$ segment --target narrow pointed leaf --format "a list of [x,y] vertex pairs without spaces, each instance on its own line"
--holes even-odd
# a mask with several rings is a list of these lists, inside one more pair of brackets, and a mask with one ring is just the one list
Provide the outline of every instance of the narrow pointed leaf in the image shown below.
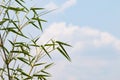
[[33,8],[32,6],[31,10],[43,10],[45,8]]
[[[16,2],[28,11],[29,11],[19,0],[15,0]],[[20,1],[25,2],[23,0]]]
[[8,21],[9,20],[4,18],[1,22],[0,20],[0,25],[4,24],[7,20]]
[[24,11],[24,8],[14,7],[8,7],[9,10],[18,11]]
[[50,59],[51,59],[51,57],[47,51],[42,44],[41,47],[43,49]]
[[41,70],[42,73],[50,75],[51,74],[43,70]]
[[21,34],[22,32],[21,31],[15,22],[16,21],[11,20],[11,21],[18,30]]
[[27,65],[31,65],[28,63],[28,60],[24,58],[20,57],[17,58],[24,63],[29,64]]
[[28,51],[22,50],[24,51],[11,51],[11,53],[23,53],[25,55],[31,56]]
[[33,66],[38,66],[46,64],[47,63],[37,63]]
[[44,78],[42,77],[50,77],[50,75],[38,74],[34,74],[33,76]]
[[53,65],[55,63],[51,63],[47,65],[46,64],[45,69],[47,69]]
[[57,49],[67,60],[71,61],[70,57],[62,50],[58,47]]
[[39,17],[35,18],[36,17],[32,18],[32,19],[37,21],[39,25],[39,30],[40,28],[42,32],[43,31],[42,28],[41,21]]
[[70,47],[72,46],[68,44],[60,41],[56,41],[56,43],[61,44],[66,46],[70,46]]
[[23,75],[28,77],[32,77],[26,73],[22,70],[21,69],[17,69],[17,71],[18,71]]

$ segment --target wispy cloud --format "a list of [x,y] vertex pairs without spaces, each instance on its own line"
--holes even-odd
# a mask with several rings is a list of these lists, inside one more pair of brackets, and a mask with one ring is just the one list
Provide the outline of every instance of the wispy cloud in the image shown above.
[[120,50],[120,40],[115,37],[111,34],[107,32],[103,32],[99,30],[90,28],[91,27],[83,27],[77,26],[70,24],[66,24],[65,22],[62,22],[58,23],[54,23],[49,26],[45,31],[43,35],[44,38],[42,39],[46,39],[43,41],[48,40],[45,38],[56,38],[61,40],[65,40],[67,42],[73,43],[71,44],[73,45],[75,50],[79,50],[83,49],[87,46],[99,47],[106,46],[112,45],[110,46],[117,50]]
[[55,11],[59,12],[63,12],[67,9],[76,4],[76,0],[67,0],[67,1],[60,5],[55,4],[57,3],[52,2],[48,3],[45,7],[46,9],[51,10],[58,9]]
[[67,0],[63,5],[62,4],[60,8],[62,8],[59,10],[63,11],[72,6],[75,4],[76,4],[76,0]]
[[[118,72],[116,66],[120,66],[119,61],[119,57],[111,60],[112,59],[107,59],[99,56],[90,55],[82,56],[82,52],[83,53],[89,49],[93,49],[94,51],[94,48],[99,49],[105,47],[112,47],[110,48],[117,51],[120,50],[120,39],[107,32],[104,32],[97,29],[94,29],[88,26],[77,26],[72,24],[68,24],[64,22],[55,22],[57,23],[53,23],[47,28],[46,28],[42,36],[41,37],[40,42],[47,42],[47,40],[52,38],[55,39],[64,41],[69,43],[72,44],[73,48],[68,51],[74,54],[70,54],[72,58],[72,63],[70,64],[67,62],[66,61],[57,59],[56,63],[58,63],[51,69],[51,73],[52,73],[54,77],[53,76],[52,80],[89,80],[89,79],[94,80],[110,80],[108,79],[114,80],[115,77],[119,78],[119,76],[115,75],[119,73]],[[100,53],[95,53],[99,55],[100,55],[102,53],[110,53],[108,49],[108,52],[105,52],[103,51],[99,54]],[[108,75],[111,75],[111,77],[110,79]],[[117,54],[113,53],[111,54],[115,55]],[[57,55],[55,54],[55,56],[59,56]],[[88,53],[91,54],[91,52]],[[114,76],[113,74],[114,71]],[[106,71],[105,69],[106,67]],[[109,54],[108,55],[109,57]],[[107,71],[108,70],[110,71]],[[59,74],[56,74],[57,73]]]
[[46,9],[51,10],[57,9],[59,7],[53,2],[48,3],[45,7]]

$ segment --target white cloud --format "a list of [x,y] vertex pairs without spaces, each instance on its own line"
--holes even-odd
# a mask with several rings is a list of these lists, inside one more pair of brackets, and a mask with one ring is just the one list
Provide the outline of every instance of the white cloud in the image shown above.
[[61,7],[61,11],[63,11],[72,6],[75,4],[76,4],[76,0],[67,0]]
[[[40,41],[47,42],[47,40],[53,38],[55,39],[64,41],[69,43],[72,44],[73,48],[70,50],[68,51],[74,53],[73,55],[72,53],[72,60],[73,60],[71,64],[68,64],[66,61],[62,60],[62,61],[60,60],[56,61],[56,65],[51,69],[51,73],[53,74],[53,78],[50,79],[53,80],[90,80],[88,79],[95,80],[100,80],[105,78],[108,80],[109,75],[114,74],[112,73],[113,71],[111,70],[115,70],[115,68],[110,66],[120,66],[119,61],[119,59],[117,63],[116,61],[111,62],[112,60],[105,59],[91,55],[89,56],[82,56],[81,51],[85,52],[84,51],[90,48],[93,48],[110,47],[116,50],[120,50],[120,40],[111,34],[107,32],[103,32],[99,30],[95,29],[92,28],[87,26],[88,27],[83,26],[83,27],[70,24],[66,24],[65,22],[60,22],[56,23],[52,23],[48,28],[46,28],[42,36],[41,37]],[[109,68],[109,71],[104,71],[105,68]],[[112,75],[113,78],[115,78],[115,76],[116,75]],[[117,74],[118,73],[114,71],[115,74]],[[106,74],[103,73],[106,72]],[[118,78],[120,77],[118,76],[117,76]],[[107,52],[102,52],[105,53]],[[115,79],[110,79],[113,80]],[[101,79],[98,79],[99,78]]]
[[49,39],[51,38],[55,38],[56,39],[65,41],[71,43],[73,46],[74,47],[73,50],[75,49],[77,52],[77,50],[81,51],[79,50],[86,48],[84,47],[88,46],[99,47],[112,45],[110,46],[116,49],[119,50],[120,50],[120,40],[115,37],[109,33],[107,32],[103,32],[96,29],[93,29],[89,27],[83,27],[77,26],[70,24],[66,24],[65,22],[62,22],[58,23],[54,23],[49,26],[45,31],[44,34],[43,34],[41,39],[45,39],[40,41],[44,41],[44,42]]
[[75,76],[71,76],[66,80],[77,80]]
[[46,9],[51,10],[57,9],[58,7],[55,3],[51,2],[49,3],[45,6]]
[[48,3],[45,7],[45,8],[49,10],[58,9],[55,11],[59,12],[63,12],[67,9],[76,4],[76,0],[68,0],[61,5],[60,6],[56,4],[53,2]]

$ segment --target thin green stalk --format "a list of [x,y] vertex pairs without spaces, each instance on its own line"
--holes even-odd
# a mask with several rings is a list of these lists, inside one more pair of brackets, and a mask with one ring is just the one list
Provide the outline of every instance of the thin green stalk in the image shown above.
[[3,44],[4,45],[0,34],[1,45],[5,59],[7,61],[5,61],[8,73],[8,79],[11,80],[10,75],[11,77],[9,67],[9,63],[6,53],[4,49],[4,48]]

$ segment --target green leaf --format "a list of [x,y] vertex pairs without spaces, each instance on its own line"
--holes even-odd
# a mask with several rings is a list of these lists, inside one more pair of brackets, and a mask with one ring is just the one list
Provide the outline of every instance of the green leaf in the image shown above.
[[56,43],[61,44],[63,45],[72,47],[72,46],[66,43],[60,41],[56,41]]
[[38,74],[34,74],[33,76],[38,77],[42,77],[40,78],[46,77],[50,77],[50,75]]
[[21,80],[17,77],[13,77],[17,80]]
[[8,55],[9,53],[9,52],[7,48],[3,46],[2,47],[5,52],[7,52]]
[[33,17],[32,19],[34,20],[38,20],[43,22],[47,22],[47,21],[42,19]]
[[0,7],[7,8],[6,6],[2,5],[0,5]]
[[66,57],[70,62],[71,60],[71,59],[66,51],[62,45],[71,46],[67,44],[59,41],[56,41],[56,43],[58,43],[60,47],[60,49],[58,46],[57,50],[65,56],[63,57]]
[[53,65],[55,63],[51,63],[47,65],[43,68],[47,69]]
[[39,25],[39,30],[40,28],[42,32],[43,30],[42,31],[41,19],[38,17],[34,18],[36,17],[32,18],[32,19],[37,21]]
[[29,59],[30,64],[32,64],[32,63],[35,59],[36,57],[35,56],[31,59]]
[[58,47],[57,50],[65,57],[66,57],[67,60],[71,61],[70,57],[69,56],[66,52],[66,51],[63,50]]
[[11,51],[11,53],[23,53],[25,55],[31,56],[28,51],[24,50],[22,51]]
[[38,23],[41,30],[42,31],[43,31],[41,22],[38,18]]
[[23,49],[23,47],[30,50],[30,47],[28,46],[29,45],[24,42],[16,42],[14,43],[15,47],[22,47]]
[[40,28],[35,24],[35,21],[31,21],[28,17],[26,17],[29,21],[29,23],[38,29]]
[[9,10],[12,10],[17,12],[18,11],[24,11],[24,8],[16,7],[8,7]]
[[43,70],[41,70],[42,73],[50,75],[51,74]]
[[18,35],[26,38],[29,38],[24,35],[12,29],[10,30],[8,30]]
[[[26,7],[20,2],[20,0],[15,0],[16,2],[28,11],[30,11],[26,8],[28,7]],[[23,3],[25,1],[21,0]]]
[[31,10],[43,10],[45,8],[34,8],[36,7],[33,8],[32,6]]
[[46,44],[43,46],[53,46],[55,44]]
[[16,21],[10,20],[18,30],[21,34],[22,32],[21,31],[15,22]]
[[38,63],[34,64],[34,66],[38,66],[46,64],[47,63]]
[[5,28],[0,28],[0,30],[7,30],[9,31],[17,28],[14,27],[9,27]]
[[4,71],[5,69],[4,68],[0,68],[0,71]]
[[17,72],[18,70],[21,74],[22,75],[29,77],[32,77],[26,73],[21,69],[17,68]]
[[12,45],[13,47],[14,45],[14,43],[12,41],[8,40]]
[[14,29],[17,29],[14,27],[7,27],[9,28],[4,28],[0,29],[1,30],[8,30],[6,31],[11,32],[23,37],[27,38],[29,37],[27,37],[21,33],[20,33]]
[[35,43],[41,38],[39,37],[38,37],[32,41],[36,42]]
[[0,20],[0,25],[2,25],[7,21],[9,20],[5,18],[3,18],[1,22]]
[[47,51],[42,44],[41,47],[43,49],[50,59],[51,59],[51,57]]
[[28,64],[29,65],[30,65],[27,59],[21,57],[17,57],[18,59],[24,63]]

